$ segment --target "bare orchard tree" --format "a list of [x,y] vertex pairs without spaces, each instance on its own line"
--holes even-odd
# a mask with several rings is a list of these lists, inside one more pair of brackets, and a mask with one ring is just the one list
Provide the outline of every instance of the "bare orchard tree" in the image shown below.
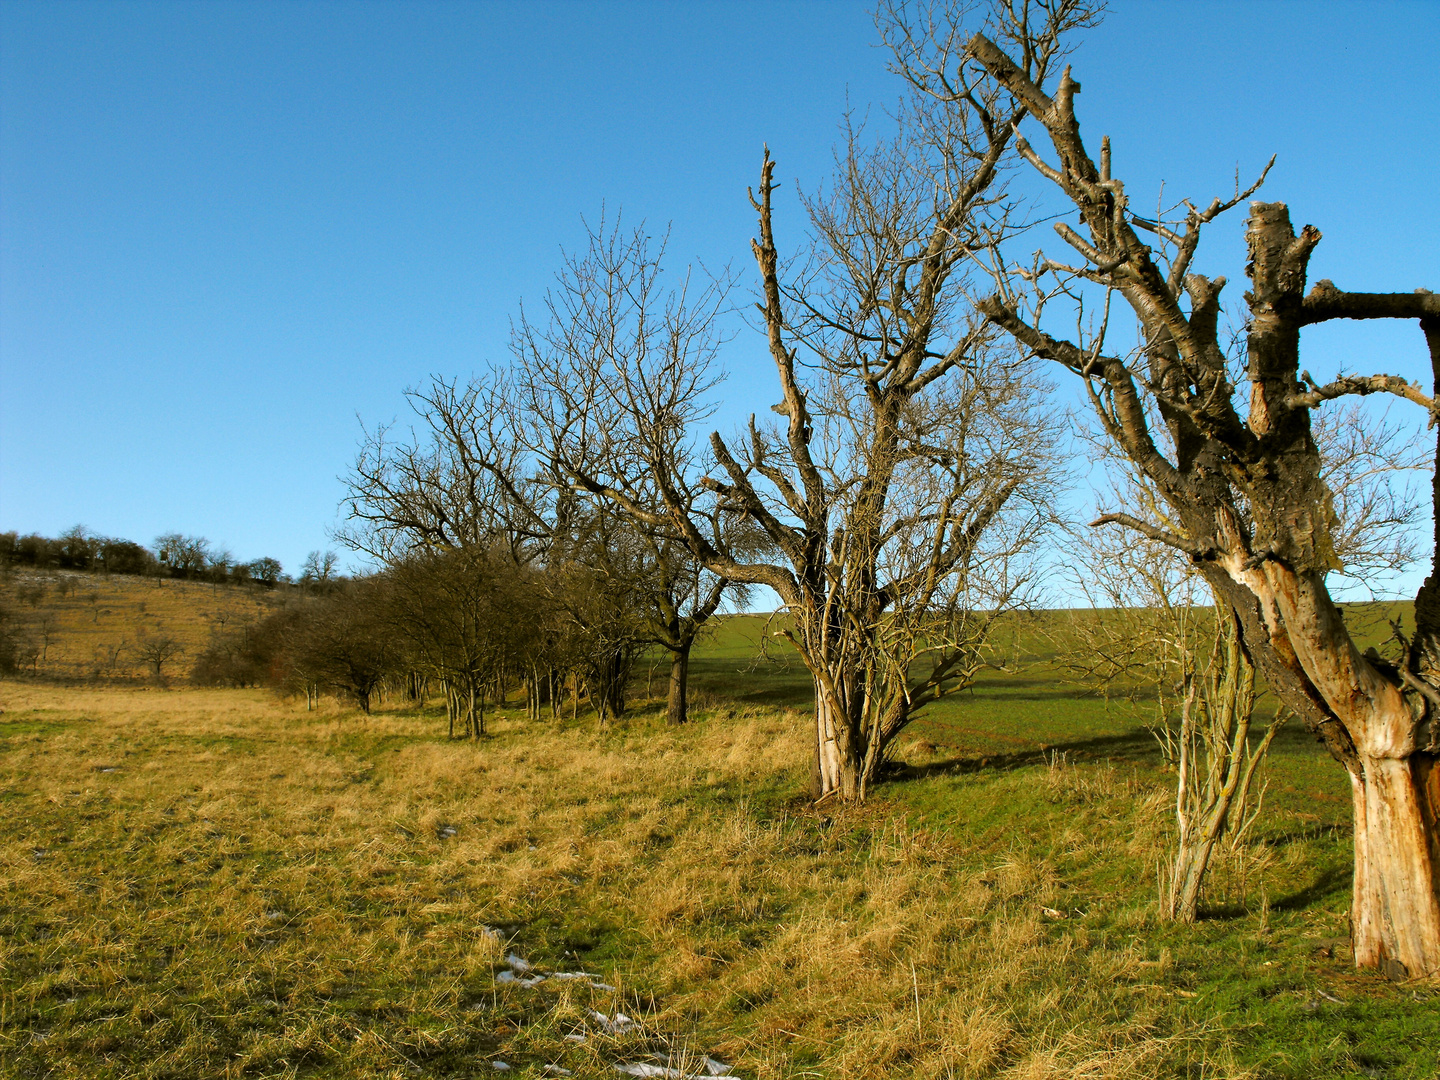
[[[984,33],[971,36],[955,80],[1007,93],[1040,128],[1054,158],[1018,138],[1015,149],[1079,211],[1080,230],[1062,221],[1054,227],[1075,254],[1012,268],[995,261],[998,290],[981,305],[988,318],[1036,355],[1078,376],[1108,436],[1142,472],[1162,498],[1158,507],[1133,506],[1101,517],[1185,553],[1239,623],[1245,651],[1282,702],[1316,734],[1350,776],[1355,814],[1353,932],[1356,962],[1398,975],[1440,972],[1440,770],[1440,722],[1440,572],[1432,573],[1416,598],[1416,628],[1397,664],[1360,654],[1327,587],[1327,576],[1340,568],[1333,499],[1313,432],[1312,414],[1337,397],[1383,392],[1397,394],[1436,414],[1434,399],[1394,376],[1342,376],[1322,385],[1301,368],[1300,330],[1334,318],[1418,320],[1440,377],[1440,297],[1424,291],[1392,294],[1346,293],[1326,280],[1305,292],[1307,262],[1322,234],[1308,224],[1297,235],[1284,203],[1252,202],[1249,216],[1244,383],[1231,379],[1222,335],[1220,297],[1225,281],[1191,272],[1202,229],[1259,187],[1199,206],[1185,201],[1167,221],[1134,214],[1104,139],[1097,159],[1081,138],[1075,107],[1079,86],[1067,68],[1052,84],[1029,69],[1030,31],[1013,20],[1026,9],[1006,4],[998,23],[1010,30],[1011,52]],[[1113,350],[1105,316],[1116,297],[1133,313],[1142,344],[1132,352]],[[1065,304],[1065,324],[1085,328],[1087,287],[1099,298],[1094,332],[1066,340],[1052,336],[1055,305]],[[917,85],[926,85],[930,69],[903,52],[899,62]],[[1168,431],[1169,454],[1153,430],[1151,409]]]
[[524,669],[535,638],[538,614],[534,600],[537,590],[526,572],[504,556],[471,547],[446,550],[416,549],[387,571],[384,612],[392,632],[404,645],[410,668],[436,680],[444,695],[450,737],[454,737],[457,719],[466,738],[485,736],[485,709],[489,695],[501,701],[504,673]]
[[299,617],[281,624],[283,637],[277,664],[283,683],[294,692],[304,688],[309,706],[318,695],[319,686],[351,699],[368,716],[374,698],[388,678],[405,669],[402,643],[393,631],[388,615],[387,581],[371,578],[351,582],[297,610]]
[[184,644],[162,631],[157,636],[143,636],[136,648],[136,655],[139,660],[149,666],[153,677],[157,680],[161,678],[164,665],[185,652]]
[[[588,254],[566,266],[548,330],[527,334],[528,406],[546,419],[557,461],[577,486],[611,500],[640,522],[676,533],[718,577],[771,587],[787,608],[782,630],[811,672],[815,687],[815,795],[864,799],[893,740],[923,705],[973,677],[995,619],[1020,600],[1027,580],[1019,557],[1035,539],[1045,516],[1041,502],[1050,446],[1036,408],[1042,388],[1032,364],[992,345],[993,333],[964,306],[961,268],[980,227],[1004,228],[1002,215],[986,213],[1009,129],[985,119],[986,135],[972,156],[935,157],[922,145],[895,143],[867,152],[855,136],[843,151],[832,193],[807,204],[815,242],[807,263],[789,275],[781,267],[772,224],[773,162],[766,156],[757,200],[760,236],[754,245],[764,301],[758,306],[780,384],[779,423],[752,421],[738,441],[710,435],[710,475],[702,475],[691,433],[704,420],[716,342],[713,293],[663,288],[659,255],[642,232],[592,235]],[[744,521],[765,543],[741,551],[725,521]]]
[[338,535],[345,544],[388,565],[402,559],[415,549],[444,550],[471,548],[492,552],[502,546],[516,565],[528,564],[545,551],[555,515],[565,513],[554,501],[555,485],[535,481],[515,429],[517,422],[504,373],[492,373],[492,377],[467,383],[436,377],[429,386],[407,390],[406,396],[422,427],[405,435],[384,425],[366,431],[359,454],[347,480],[346,507],[350,523]]
[[597,500],[576,518],[574,534],[553,548],[554,556],[547,579],[557,587],[553,607],[570,614],[574,625],[573,642],[590,642],[576,654],[589,657],[600,642],[613,641],[613,658],[600,665],[590,660],[586,682],[601,693],[592,696],[602,718],[624,712],[624,691],[641,650],[657,646],[667,652],[671,660],[667,699],[667,724],[681,724],[688,720],[688,676],[691,653],[698,636],[726,596],[740,592],[731,582],[704,569],[677,535],[635,520],[605,500]]

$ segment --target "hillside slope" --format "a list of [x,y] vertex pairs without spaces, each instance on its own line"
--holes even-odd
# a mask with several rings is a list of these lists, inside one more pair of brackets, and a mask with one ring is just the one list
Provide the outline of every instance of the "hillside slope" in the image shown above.
[[0,579],[0,604],[9,609],[35,654],[23,658],[22,670],[46,677],[68,679],[82,678],[135,679],[154,674],[146,658],[157,642],[170,638],[181,650],[161,663],[161,674],[167,678],[187,677],[196,657],[204,651],[214,633],[262,618],[278,603],[277,594],[264,589],[166,579],[53,570],[41,572],[15,571]]

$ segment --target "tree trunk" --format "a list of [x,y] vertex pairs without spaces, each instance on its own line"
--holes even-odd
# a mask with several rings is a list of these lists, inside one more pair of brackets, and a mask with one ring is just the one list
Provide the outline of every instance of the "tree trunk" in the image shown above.
[[1437,844],[1437,810],[1440,806],[1440,772],[1432,755],[1380,756],[1361,748],[1364,776],[1351,775],[1355,822],[1355,863],[1351,920],[1355,961],[1359,966],[1376,967],[1394,979],[1402,979],[1440,971],[1440,882],[1435,871],[1440,864],[1440,848]]
[[667,709],[667,724],[676,725],[685,723],[688,718],[688,669],[693,642],[692,638],[681,647],[671,650],[672,660],[669,681]]
[[873,755],[867,755],[858,734],[861,725],[846,710],[856,711],[860,705],[859,696],[853,693],[850,679],[847,674],[831,677],[832,684],[838,689],[838,693],[829,692],[822,681],[817,679],[815,696],[816,746],[813,791],[816,800],[834,795],[846,801],[863,800],[874,772]]
[[1379,968],[1397,979],[1440,973],[1440,776],[1435,749],[1426,736],[1424,702],[1437,692],[1426,684],[1418,694],[1408,695],[1356,650],[1318,574],[1294,574],[1268,562],[1265,577],[1284,625],[1307,632],[1292,631],[1286,636],[1300,665],[1353,738],[1355,761],[1349,768],[1355,817],[1352,934],[1356,965]]

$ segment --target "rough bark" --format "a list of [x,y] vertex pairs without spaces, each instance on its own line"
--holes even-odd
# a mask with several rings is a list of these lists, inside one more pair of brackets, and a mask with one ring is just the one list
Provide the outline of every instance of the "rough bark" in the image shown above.
[[688,719],[688,674],[690,658],[693,642],[693,638],[679,647],[671,649],[671,665],[668,683],[667,710],[667,723],[673,725],[685,724]]

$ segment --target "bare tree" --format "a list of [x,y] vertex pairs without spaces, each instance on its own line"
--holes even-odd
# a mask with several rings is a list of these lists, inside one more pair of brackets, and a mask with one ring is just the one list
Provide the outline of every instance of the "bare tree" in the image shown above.
[[250,578],[268,588],[272,588],[278,583],[283,570],[279,561],[271,557],[265,557],[252,561],[249,565]]
[[[1258,815],[1264,786],[1252,809],[1248,800],[1270,744],[1290,714],[1282,705],[1265,724],[1258,742],[1251,739],[1256,709],[1255,668],[1243,646],[1234,614],[1201,577],[1187,553],[1132,532],[1099,529],[1080,536],[1072,549],[1078,585],[1094,610],[1068,622],[1059,635],[1061,664],[1107,694],[1122,691],[1155,697],[1160,721],[1156,732],[1167,759],[1175,768],[1177,838],[1163,903],[1166,917],[1193,922],[1211,857],[1223,840],[1233,851]],[[1409,477],[1425,465],[1412,432],[1383,419],[1361,417],[1354,407],[1315,417],[1324,478],[1336,498],[1336,545],[1346,574],[1365,587],[1415,559],[1412,529],[1421,505]],[[1143,505],[1163,519],[1163,498],[1103,431],[1089,430],[1094,459],[1111,466],[1111,492],[1101,501],[1106,511]],[[1168,434],[1162,420],[1152,417],[1152,427],[1162,442]]]
[[159,679],[162,675],[163,666],[185,651],[183,643],[172,636],[162,632],[158,636],[144,636],[134,650],[137,659],[149,666],[153,677]]
[[284,683],[295,692],[304,688],[310,708],[322,685],[351,698],[368,716],[374,698],[386,678],[402,667],[401,649],[388,620],[384,581],[369,579],[346,584],[326,597],[316,598],[283,626],[283,644],[280,657]]
[[155,547],[159,555],[160,563],[167,568],[172,576],[186,578],[195,577],[203,572],[210,556],[210,543],[205,538],[172,533],[158,536],[155,541]]
[[[1274,738],[1290,714],[1282,708],[1265,721],[1259,742],[1250,739],[1256,720],[1255,670],[1240,641],[1237,623],[1227,607],[1215,603],[1209,588],[1187,559],[1164,545],[1108,530],[1079,536],[1071,549],[1072,566],[1091,608],[1057,626],[1060,665],[1105,694],[1150,698],[1155,702],[1157,722],[1152,729],[1175,776],[1176,838],[1161,898],[1164,917],[1193,922],[1211,858],[1222,841],[1237,845],[1257,816],[1264,787],[1252,808],[1250,799],[1258,773]],[[1144,483],[1132,475],[1116,485],[1133,504],[1146,498]]]
[[[1204,205],[1185,202],[1171,215],[1148,218],[1132,212],[1122,180],[1112,175],[1108,138],[1096,158],[1081,138],[1074,103],[1080,88],[1067,68],[1051,86],[1028,63],[1034,35],[1023,22],[1033,5],[1002,4],[989,33],[974,34],[956,61],[954,82],[1006,93],[1042,130],[1054,159],[1017,137],[1014,149],[1079,211],[1081,230],[1061,221],[1054,228],[1076,254],[1017,267],[992,254],[998,290],[980,305],[988,318],[1032,352],[1078,376],[1108,436],[1160,492],[1161,507],[1133,507],[1101,516],[1099,524],[1118,524],[1184,553],[1239,623],[1245,651],[1282,701],[1317,735],[1350,776],[1355,812],[1353,929],[1356,963],[1412,976],[1440,971],[1440,799],[1436,793],[1440,693],[1440,572],[1433,572],[1416,597],[1416,628],[1395,663],[1360,655],[1327,588],[1327,575],[1340,567],[1332,492],[1325,481],[1311,416],[1327,402],[1346,395],[1397,394],[1435,414],[1435,400],[1398,376],[1341,376],[1322,384],[1300,365],[1300,330],[1331,319],[1400,318],[1418,320],[1440,377],[1440,297],[1428,293],[1350,294],[1323,280],[1305,293],[1307,262],[1322,234],[1309,225],[1296,234],[1284,203],[1252,202],[1247,227],[1249,292],[1245,294],[1245,383],[1230,377],[1221,325],[1220,295],[1226,280],[1191,272],[1203,227],[1250,196],[1258,185]],[[1133,313],[1142,341],[1135,351],[1115,350],[1108,329],[1111,301],[1117,299]],[[1054,307],[1063,304],[1078,329],[1094,314],[1094,328],[1069,340],[1054,336]],[[897,59],[914,84],[933,87],[928,66],[903,51]],[[1147,402],[1168,431],[1170,454],[1156,438]],[[996,43],[995,27],[1007,31],[1009,51]]]
[[463,734],[474,739],[484,736],[486,700],[507,669],[522,669],[534,637],[537,612],[532,600],[536,589],[511,562],[474,547],[435,551],[417,549],[387,572],[387,614],[398,636],[409,644],[410,665],[435,678],[444,693],[451,736],[459,719]]
[[428,387],[408,389],[405,395],[423,427],[405,437],[391,426],[367,430],[347,483],[346,509],[351,523],[337,534],[346,545],[390,565],[417,548],[440,550],[468,548],[491,551],[504,546],[515,565],[527,565],[543,552],[557,517],[563,518],[567,506],[555,502],[556,487],[531,476],[533,470],[514,428],[523,418],[516,416],[503,372],[467,383],[436,377]]
[[[549,693],[560,665],[581,664],[602,716],[623,712],[625,686],[637,651],[649,643],[659,644],[673,655],[668,719],[677,723],[686,718],[689,652],[701,627],[716,610],[731,584],[708,573],[673,533],[623,519],[580,493],[556,466],[550,448],[555,432],[536,419],[550,408],[528,409],[522,400],[535,386],[516,387],[502,371],[465,383],[440,379],[406,394],[423,423],[422,433],[403,439],[384,427],[368,433],[351,476],[349,506],[352,524],[341,536],[352,546],[395,566],[419,551],[475,550],[490,554],[505,550],[514,565],[542,568],[535,587],[549,594],[552,636],[559,651],[537,653],[531,688]],[[516,350],[523,355],[525,326],[523,319]]]
[[[896,736],[923,705],[974,676],[995,619],[1020,599],[1027,581],[1020,558],[1041,527],[1048,440],[1036,408],[1042,388],[1034,365],[993,344],[993,333],[963,305],[966,255],[984,236],[1007,228],[994,186],[1010,129],[967,104],[950,119],[973,137],[966,153],[939,153],[934,139],[900,140],[869,149],[854,128],[840,155],[832,192],[807,201],[813,243],[805,263],[782,270],[772,221],[773,163],[766,155],[758,194],[759,238],[754,244],[763,298],[758,308],[780,384],[779,424],[753,420],[738,440],[709,436],[711,475],[701,476],[690,435],[707,416],[706,394],[714,385],[716,291],[663,287],[659,254],[642,231],[592,234],[588,253],[567,266],[548,331],[526,336],[527,410],[545,418],[556,460],[574,485],[615,502],[640,523],[676,534],[715,576],[773,588],[787,608],[779,633],[794,646],[815,680],[815,795],[863,799]],[[722,523],[740,520],[765,539],[762,552],[736,547]],[[1042,72],[1051,53],[1036,53]]]
[[336,576],[339,563],[338,555],[333,551],[324,551],[316,550],[308,553],[302,563],[300,582],[313,588],[324,590],[331,585]]

